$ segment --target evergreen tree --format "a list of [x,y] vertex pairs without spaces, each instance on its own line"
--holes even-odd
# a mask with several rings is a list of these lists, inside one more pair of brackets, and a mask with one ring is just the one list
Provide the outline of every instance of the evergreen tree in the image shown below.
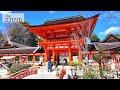
[[99,42],[100,40],[96,34],[92,34],[90,38],[91,43],[94,42]]

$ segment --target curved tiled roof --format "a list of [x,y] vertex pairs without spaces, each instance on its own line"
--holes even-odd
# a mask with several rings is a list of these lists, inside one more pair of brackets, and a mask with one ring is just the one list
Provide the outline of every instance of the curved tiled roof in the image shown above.
[[12,48],[16,47],[16,48],[29,47],[31,47],[26,45],[20,44],[9,40],[4,43],[3,44],[5,45],[0,46],[0,49],[5,49]]
[[103,47],[103,49],[111,49],[115,48],[120,47],[120,42],[114,42],[112,43],[101,43],[97,44],[99,48],[100,47]]
[[108,42],[120,42],[120,38],[112,34],[108,34],[101,42],[100,40],[101,43]]
[[114,50],[116,48],[120,48],[120,42],[113,42],[109,43],[92,43],[97,51],[98,50],[101,48],[104,50]]
[[48,20],[42,25],[47,25],[45,26],[49,25],[52,25],[61,24],[74,22],[78,22],[85,19],[83,16],[72,16],[74,17],[63,18],[52,20]]
[[101,48],[104,50],[119,51],[120,51],[120,38],[112,34],[108,34],[102,41],[98,42],[91,43],[92,46],[93,44],[92,48],[94,45],[95,49],[95,50],[99,50]]
[[21,44],[11,41],[10,40],[11,45],[19,48],[26,47],[31,47],[26,45]]
[[34,53],[40,48],[36,47],[23,47],[21,48],[16,48],[4,49],[0,49],[0,54],[27,54]]
[[[30,25],[30,27],[34,27],[43,26],[47,26],[60,24],[69,23],[79,22],[83,20],[89,19],[100,15],[98,14],[91,17],[87,18],[85,18],[82,16],[74,16],[70,17],[62,18],[51,20],[47,20],[44,24],[40,25]],[[29,27],[29,26],[28,25],[28,27]]]
[[[37,46],[39,47],[32,47],[21,44],[8,40],[8,42],[2,47],[0,47],[0,54],[28,54],[33,53],[40,52],[44,52],[41,47]],[[41,51],[41,50],[42,50],[43,51]]]

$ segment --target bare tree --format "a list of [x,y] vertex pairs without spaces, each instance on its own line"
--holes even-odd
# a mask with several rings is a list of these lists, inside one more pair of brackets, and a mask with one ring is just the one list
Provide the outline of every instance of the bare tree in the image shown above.
[[7,41],[5,34],[4,35],[0,29],[0,47],[3,47],[4,45]]
[[19,23],[10,23],[6,24],[7,33],[11,40],[15,42],[30,46],[35,46],[36,44],[36,40],[34,39],[36,39],[35,35],[28,30],[27,29],[23,24]]
[[[92,30],[93,30],[98,18],[98,17],[94,17],[96,18],[89,18],[83,21],[81,21],[77,24],[76,24],[73,26],[71,26],[71,32],[70,36],[71,42],[73,45],[73,46],[77,46],[77,47],[81,52],[82,50],[82,55],[84,59],[84,60],[86,63],[84,69],[85,71],[89,69],[89,65],[88,58],[89,57],[88,52],[88,43],[90,39],[90,37],[92,33],[91,29]],[[98,16],[100,14],[96,15]]]
[[77,46],[80,50],[84,52],[85,53],[81,53],[83,54],[83,58],[87,60],[88,60],[88,41],[91,34],[91,30],[93,27],[93,19],[88,19],[88,20],[83,22],[83,23],[75,25],[75,26],[71,28],[71,33],[70,38],[72,42],[73,45]]

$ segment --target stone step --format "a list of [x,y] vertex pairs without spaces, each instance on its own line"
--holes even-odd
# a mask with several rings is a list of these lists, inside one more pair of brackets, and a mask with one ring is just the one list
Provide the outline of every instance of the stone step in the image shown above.
[[0,69],[0,75],[6,75],[7,74],[7,70],[5,69]]
[[1,79],[5,79],[6,78],[7,70],[8,69],[0,69],[0,77]]

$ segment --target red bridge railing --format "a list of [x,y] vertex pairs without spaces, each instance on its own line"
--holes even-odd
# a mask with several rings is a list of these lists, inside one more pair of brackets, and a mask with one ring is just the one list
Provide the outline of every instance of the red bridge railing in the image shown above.
[[10,79],[21,79],[25,77],[33,74],[37,74],[37,69],[35,68],[28,68],[30,69],[25,69],[17,72],[12,75]]

